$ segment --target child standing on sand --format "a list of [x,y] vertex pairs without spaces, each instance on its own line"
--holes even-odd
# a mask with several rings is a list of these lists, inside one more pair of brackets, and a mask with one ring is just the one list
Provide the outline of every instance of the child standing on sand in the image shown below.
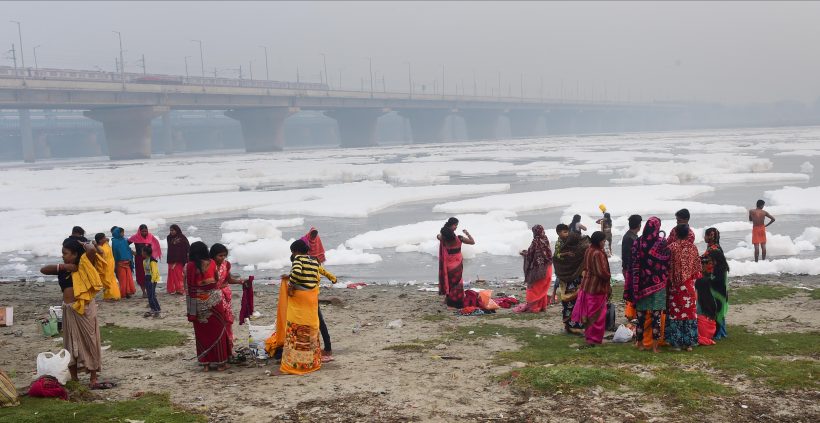
[[156,285],[160,278],[157,261],[156,259],[152,258],[152,248],[149,244],[142,248],[142,263],[145,274],[144,285],[147,294],[150,310],[151,311],[145,313],[143,317],[149,317],[160,318],[160,306],[156,296]]

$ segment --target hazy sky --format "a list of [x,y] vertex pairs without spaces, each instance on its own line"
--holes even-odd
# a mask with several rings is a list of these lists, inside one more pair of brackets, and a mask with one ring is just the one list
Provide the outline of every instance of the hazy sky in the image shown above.
[[[503,90],[519,96],[523,71],[525,94],[538,97],[543,77],[544,97],[590,98],[633,99],[711,100],[731,103],[786,100],[813,102],[820,96],[820,2],[736,2],[716,3],[680,2],[569,3],[549,2],[223,2],[64,2],[0,2],[0,45],[3,51],[18,43],[17,26],[7,19],[21,20],[26,65],[33,66],[32,49],[36,44],[39,66],[113,70],[119,44],[113,30],[122,31],[127,71],[141,71],[139,60],[144,53],[148,72],[184,74],[184,57],[188,55],[190,74],[200,74],[199,49],[192,39],[203,40],[206,72],[235,77],[240,64],[246,77],[250,60],[255,78],[265,77],[264,45],[269,46],[271,79],[295,79],[297,65],[303,80],[318,81],[323,67],[321,52],[326,54],[331,85],[338,86],[340,71],[344,89],[360,88],[362,78],[368,78],[368,56],[380,83],[383,75],[388,91],[408,90],[408,61],[418,90],[423,83],[428,91],[441,84],[442,65],[446,65],[446,86],[448,93],[463,85],[468,94],[472,93],[474,71],[479,94],[497,92],[500,71]],[[11,65],[10,55],[6,54],[2,64]]]

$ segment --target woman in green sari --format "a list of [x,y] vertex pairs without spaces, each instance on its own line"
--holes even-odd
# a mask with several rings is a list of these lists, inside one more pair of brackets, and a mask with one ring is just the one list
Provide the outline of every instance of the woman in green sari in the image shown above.
[[715,321],[717,326],[715,335],[713,339],[717,340],[727,337],[725,318],[728,310],[728,279],[729,267],[720,244],[720,233],[715,227],[705,230],[705,239],[707,243],[706,251],[701,256],[702,272],[703,276],[696,283],[696,288],[698,295],[698,313],[706,316]]

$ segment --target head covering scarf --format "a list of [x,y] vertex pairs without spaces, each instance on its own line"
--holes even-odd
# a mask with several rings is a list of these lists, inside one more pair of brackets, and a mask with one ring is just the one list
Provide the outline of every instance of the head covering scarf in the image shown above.
[[129,247],[128,242],[124,237],[122,228],[116,227],[112,230],[112,240],[111,244],[113,253],[117,261],[131,260],[133,257],[133,253]]
[[697,248],[694,243],[694,233],[690,230],[686,239],[679,238],[668,244],[671,256],[670,265],[670,276],[675,281],[681,282],[686,281],[701,274],[701,263]]
[[179,226],[173,223],[170,228],[175,230],[176,235],[169,234],[167,237],[167,246],[168,250],[167,255],[167,263],[187,263],[188,259],[188,250],[190,245],[188,239],[182,232]]
[[643,233],[633,244],[632,252],[633,300],[636,301],[662,290],[667,286],[670,254],[665,237],[660,235],[661,220],[654,216],[648,219],[645,225]]
[[545,278],[548,268],[552,263],[552,252],[550,248],[549,241],[542,225],[536,225],[532,227],[533,239],[530,246],[527,251],[524,262],[525,283],[529,286],[536,282]]
[[309,255],[317,259],[320,264],[326,261],[325,252],[320,236],[317,234],[315,238],[311,239],[310,233],[317,229],[315,227],[311,227],[310,229],[301,239],[308,245],[309,249],[308,255]]
[[570,233],[568,237],[563,243],[560,250],[560,254],[554,257],[554,265],[556,277],[559,281],[563,281],[568,282],[573,281],[579,277],[583,269],[583,264],[586,251],[590,244],[590,240],[588,236],[582,236],[576,233]]
[[158,239],[154,235],[149,232],[147,236],[143,237],[139,230],[127,240],[131,242],[137,244],[147,244],[151,245],[152,250],[151,257],[159,261],[161,258],[161,247]]

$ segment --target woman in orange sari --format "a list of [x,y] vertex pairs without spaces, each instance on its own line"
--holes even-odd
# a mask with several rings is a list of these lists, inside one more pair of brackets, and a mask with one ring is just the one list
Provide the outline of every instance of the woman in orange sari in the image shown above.
[[550,248],[549,240],[542,225],[536,225],[532,227],[533,239],[528,250],[523,250],[519,253],[524,257],[524,265],[525,281],[527,286],[526,293],[526,303],[524,307],[515,309],[516,311],[537,313],[545,310],[548,305],[548,296],[552,275],[552,252]]

